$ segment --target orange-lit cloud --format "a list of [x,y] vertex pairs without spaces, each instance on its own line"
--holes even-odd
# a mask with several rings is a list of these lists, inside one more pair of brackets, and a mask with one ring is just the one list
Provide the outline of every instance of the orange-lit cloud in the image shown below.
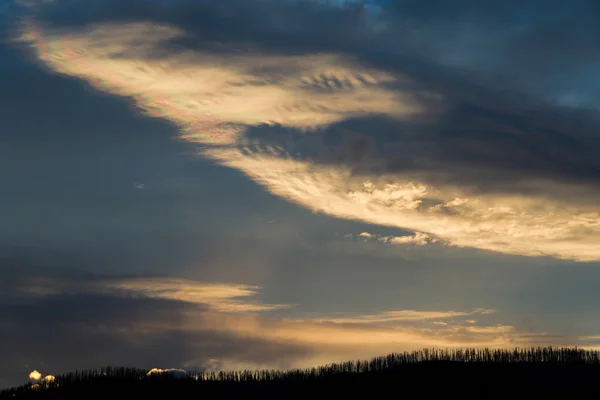
[[[467,310],[403,309],[375,311],[368,313],[339,313],[304,316],[301,310],[295,310],[295,315],[283,317],[276,314],[258,312],[277,308],[273,305],[250,300],[259,291],[256,287],[234,284],[211,284],[171,277],[122,278],[112,277],[92,282],[81,282],[56,284],[59,280],[45,280],[45,287],[53,289],[42,293],[25,288],[24,294],[32,296],[52,296],[77,293],[78,289],[89,295],[100,294],[130,299],[135,296],[142,304],[145,298],[161,298],[189,305],[185,307],[168,308],[177,312],[176,319],[164,318],[161,313],[138,316],[133,324],[113,323],[109,319],[101,323],[76,323],[78,335],[116,335],[126,340],[139,340],[140,335],[148,337],[175,337],[184,331],[187,338],[221,337],[236,343],[269,343],[279,349],[269,357],[249,357],[243,352],[206,352],[206,347],[196,355],[191,349],[183,366],[200,366],[222,369],[255,368],[301,368],[321,364],[359,358],[367,358],[391,352],[409,351],[426,347],[431,348],[485,347],[496,348],[535,345],[575,345],[589,347],[597,340],[594,336],[581,337],[551,334],[542,331],[525,333],[510,323],[502,312],[484,308]],[[35,370],[31,378],[38,380],[43,376]]]
[[151,57],[154,50],[166,40],[183,37],[185,33],[174,27],[136,23],[127,25],[112,24],[96,25],[74,34],[48,35],[33,24],[26,25],[21,39],[35,44],[41,60],[58,72],[83,78],[99,89],[122,95],[134,97],[142,110],[153,116],[166,118],[185,128],[186,134],[203,143],[231,143],[245,125],[277,124],[305,129],[316,128],[346,119],[350,115],[384,114],[401,118],[418,113],[421,109],[413,92],[400,93],[386,89],[383,84],[400,80],[384,72],[362,67],[355,61],[336,54],[320,54],[300,56],[278,56],[237,52],[224,56],[189,51],[170,55],[166,59],[154,61]]
[[[414,235],[398,236],[393,236],[391,235],[385,236],[377,234],[372,234],[368,232],[363,232],[358,235],[358,237],[368,239],[375,239],[383,243],[390,244],[410,244],[422,246],[432,243],[438,242],[438,240],[425,233],[419,232],[415,232]],[[351,235],[347,237],[353,237]]]
[[[390,310],[366,314],[342,314],[287,318],[256,312],[275,309],[282,306],[250,301],[258,292],[259,287],[236,284],[212,284],[172,277],[114,277],[90,282],[72,282],[44,279],[44,286],[49,290],[40,293],[34,289],[40,282],[32,278],[22,287],[25,294],[39,296],[76,293],[81,290],[86,294],[101,293],[115,296],[168,299],[207,307],[183,309],[182,325],[174,326],[152,319],[136,321],[135,330],[148,333],[182,328],[187,332],[213,332],[245,338],[266,340],[279,343],[297,344],[320,350],[333,346],[349,349],[355,346],[370,351],[366,356],[375,355],[379,352],[397,349],[414,349],[425,346],[501,346],[508,343],[517,333],[514,327],[505,325],[476,325],[460,320],[477,315],[494,315],[494,310],[478,308],[467,311],[405,310]],[[93,325],[94,332],[104,329],[113,331],[122,327]],[[443,320],[447,324],[441,325],[432,323]]]
[[479,309],[468,312],[460,311],[425,311],[407,310],[387,311],[374,314],[361,315],[346,317],[319,318],[312,320],[315,322],[326,322],[342,324],[348,324],[383,323],[399,321],[420,321],[446,319],[471,315],[478,314],[492,314],[495,310]]
[[47,278],[39,279],[32,277],[18,290],[32,296],[45,296],[63,294],[88,293],[99,293],[113,295],[124,293],[131,296],[166,299],[202,305],[212,310],[224,312],[257,312],[274,310],[291,307],[291,305],[283,304],[264,304],[251,298],[260,294],[260,287],[240,284],[211,283],[173,277],[157,276],[159,277],[131,277],[115,279],[107,279],[83,283],[79,282],[75,283],[58,279],[54,280]]
[[266,311],[290,307],[290,305],[280,304],[265,304],[248,300],[249,297],[257,296],[261,287],[244,285],[205,283],[179,278],[164,277],[166,278],[129,278],[110,282],[99,286],[108,289],[117,289],[152,298],[161,298],[205,305],[217,311],[230,312],[251,312]]
[[[55,71],[83,79],[101,90],[133,98],[142,112],[169,120],[181,128],[183,139],[211,146],[203,154],[227,166],[240,170],[272,193],[311,210],[337,217],[416,231],[414,239],[390,238],[389,243],[406,241],[420,245],[432,238],[453,246],[468,247],[526,256],[549,256],[580,261],[600,261],[600,211],[597,205],[579,203],[575,195],[567,199],[532,193],[524,194],[475,193],[457,184],[431,184],[417,177],[395,172],[371,176],[357,175],[342,165],[319,165],[299,159],[277,147],[261,148],[242,141],[246,128],[263,124],[275,124],[310,132],[350,118],[372,115],[382,115],[401,120],[434,114],[444,107],[444,98],[440,94],[416,92],[408,86],[408,78],[361,65],[356,60],[336,54],[311,54],[300,56],[266,54],[237,51],[221,54],[190,50],[172,52],[161,58],[156,51],[167,40],[184,36],[185,32],[171,26],[146,23],[122,24],[100,24],[69,32],[47,30],[39,23],[31,22],[24,25],[21,39],[32,45],[40,61]],[[530,187],[551,188],[553,193],[575,193],[579,188],[574,185],[539,180],[531,183]]]
[[[349,321],[344,323],[328,322],[317,322],[322,319],[281,319],[246,316],[241,316],[235,319],[226,314],[217,314],[194,319],[190,315],[188,331],[211,329],[215,331],[229,334],[234,333],[244,338],[263,339],[282,344],[300,345],[312,350],[307,356],[288,359],[283,356],[278,360],[260,363],[254,363],[239,360],[232,356],[214,361],[211,365],[220,369],[269,368],[300,368],[357,358],[368,358],[381,354],[414,350],[434,347],[443,348],[487,347],[500,348],[546,344],[561,345],[585,345],[582,338],[563,335],[548,335],[543,332],[532,334],[524,334],[512,325],[498,324],[485,324],[477,325],[464,321],[460,322],[452,321],[436,324],[434,320],[429,324],[422,325],[420,321],[405,321],[400,325],[386,325],[379,322]],[[430,314],[444,315],[444,312],[429,311]]]

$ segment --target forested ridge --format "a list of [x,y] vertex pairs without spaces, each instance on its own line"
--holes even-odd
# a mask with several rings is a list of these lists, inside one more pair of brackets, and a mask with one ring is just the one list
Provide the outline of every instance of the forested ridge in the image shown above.
[[394,397],[414,395],[459,395],[469,398],[493,398],[550,395],[600,395],[600,351],[574,348],[537,347],[533,348],[499,349],[426,349],[412,352],[394,353],[364,361],[350,361],[311,368],[284,371],[276,370],[214,371],[149,374],[150,370],[124,367],[111,367],[78,371],[58,376],[52,381],[31,382],[25,385],[0,392],[0,399],[105,399],[117,397],[130,399],[167,398],[202,398],[209,395],[224,398],[247,396],[261,398],[298,398],[328,394],[354,398],[395,393]]

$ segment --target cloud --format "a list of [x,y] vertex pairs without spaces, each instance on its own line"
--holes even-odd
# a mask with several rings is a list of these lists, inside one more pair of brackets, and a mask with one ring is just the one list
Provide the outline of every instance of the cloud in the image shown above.
[[[272,193],[314,211],[368,223],[414,230],[416,244],[427,235],[459,247],[469,247],[527,256],[549,256],[580,261],[600,260],[600,212],[592,199],[597,197],[600,166],[592,150],[597,144],[595,113],[574,111],[546,104],[537,98],[489,89],[491,80],[449,69],[425,56],[406,61],[390,43],[391,31],[375,33],[369,26],[356,25],[359,37],[353,46],[334,34],[324,45],[307,32],[297,31],[295,23],[308,15],[339,15],[338,33],[350,31],[347,9],[303,4],[294,15],[287,6],[248,10],[247,20],[259,12],[282,18],[263,27],[273,32],[286,28],[291,43],[304,50],[302,55],[292,53],[261,35],[252,23],[246,27],[252,32],[230,31],[219,43],[214,21],[240,18],[246,8],[238,2],[229,2],[237,7],[207,4],[186,11],[210,14],[214,20],[192,26],[176,18],[170,23],[153,11],[143,12],[132,5],[128,24],[115,20],[54,28],[51,21],[31,20],[23,26],[22,38],[34,48],[40,61],[57,72],[84,79],[98,89],[133,98],[142,112],[171,121],[182,129],[182,138],[205,146],[202,155],[243,172]],[[342,144],[332,151],[326,141],[339,136]],[[166,8],[173,12],[180,10],[177,1]],[[380,39],[369,52],[368,39]]]
[[416,232],[413,236],[387,236],[381,237],[378,239],[386,243],[395,244],[406,244],[425,245],[431,243],[435,243],[437,239],[433,239],[428,235],[420,232]]
[[[292,319],[266,319],[258,320],[254,318],[243,317],[236,321],[214,317],[215,319],[203,323],[209,323],[217,330],[232,330],[246,337],[261,337],[282,342],[294,342],[303,344],[315,349],[317,353],[327,352],[326,347],[330,346],[348,349],[353,346],[361,346],[365,349],[370,349],[371,353],[390,351],[394,348],[398,349],[417,348],[427,346],[459,346],[464,345],[468,342],[475,346],[482,345],[506,344],[505,338],[498,337],[494,332],[508,333],[513,332],[514,327],[492,327],[486,330],[483,326],[481,331],[472,330],[455,325],[444,329],[423,328],[409,325],[387,327],[379,325],[380,321],[375,320],[371,323],[364,321],[358,322],[352,319],[337,321],[317,318],[312,320]],[[459,343],[452,337],[458,331],[477,334],[472,337],[465,335]],[[198,329],[203,327],[191,324],[189,329]]]
[[140,278],[128,278],[111,281],[100,285],[101,288],[116,289],[152,298],[161,298],[205,305],[214,310],[226,312],[252,312],[276,310],[290,307],[290,305],[282,304],[264,304],[243,299],[257,295],[260,287],[247,285],[203,283],[185,279],[172,277],[156,277],[148,278],[142,277]]
[[179,301],[187,303],[201,305],[213,310],[225,312],[258,312],[275,310],[292,307],[291,305],[283,304],[265,304],[247,299],[259,294],[260,287],[240,284],[210,283],[191,280],[177,277],[157,276],[120,277],[116,278],[108,276],[98,277],[91,281],[71,280],[65,280],[44,276],[31,277],[21,282],[19,289],[21,293],[33,296],[43,296],[63,294],[92,294],[134,296]]
[[[169,55],[170,62],[154,63],[153,52],[165,41],[186,37],[184,31],[169,25],[158,26],[147,23],[115,24],[106,23],[91,26],[82,31],[64,36],[46,37],[35,25],[25,29],[23,40],[59,44],[67,49],[77,49],[78,56],[68,50],[62,55],[38,53],[42,60],[61,73],[78,76],[88,80],[97,88],[132,97],[148,96],[137,104],[150,115],[166,118],[182,126],[199,141],[205,143],[229,143],[245,125],[275,124],[303,129],[322,127],[346,119],[348,115],[356,116],[374,114],[407,117],[419,111],[420,107],[414,93],[393,91],[386,88],[384,84],[396,82],[400,79],[385,72],[364,67],[351,58],[336,54],[319,54],[298,56],[257,54],[236,51],[226,55],[188,51]],[[148,93],[140,93],[140,85],[147,85]],[[202,128],[209,129],[202,135],[197,135]]]
[[434,238],[427,234],[421,232],[417,232],[413,235],[397,236],[393,236],[391,235],[385,236],[377,234],[372,234],[368,232],[363,232],[357,236],[368,239],[375,239],[383,243],[396,245],[399,244],[410,244],[422,246],[437,242],[438,240]]
[[[553,335],[542,332],[531,335],[522,333],[513,326],[501,324],[484,324],[474,325],[469,323],[449,322],[421,326],[412,321],[407,321],[401,326],[385,326],[378,322],[368,323],[349,321],[342,323],[328,322],[317,320],[247,320],[243,318],[235,323],[219,320],[226,325],[214,324],[215,329],[234,329],[245,336],[266,338],[282,342],[292,342],[308,346],[315,351],[295,359],[290,366],[301,368],[337,361],[359,358],[366,358],[379,354],[401,351],[408,351],[428,347],[446,348],[483,347],[500,348],[546,344],[580,345],[584,342],[578,336],[560,335]],[[226,357],[219,360],[219,368],[230,369],[281,366],[281,364],[237,362],[234,358]],[[592,345],[588,342],[586,346]]]
[[314,322],[327,322],[339,324],[357,324],[382,323],[402,321],[420,321],[446,319],[477,314],[492,314],[495,310],[476,309],[470,312],[456,311],[425,311],[407,310],[387,311],[374,314],[360,315],[348,317],[341,317],[323,318],[315,319]]

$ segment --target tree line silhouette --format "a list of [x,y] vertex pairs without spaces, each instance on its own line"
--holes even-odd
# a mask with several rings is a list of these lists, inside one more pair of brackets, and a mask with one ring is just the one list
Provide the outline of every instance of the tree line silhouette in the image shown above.
[[[109,398],[108,392],[129,394],[128,398],[149,398],[165,390],[172,395],[177,391],[179,398],[197,398],[199,394],[237,395],[242,391],[255,390],[264,398],[287,391],[290,395],[302,393],[306,390],[352,390],[355,395],[361,390],[371,391],[391,385],[426,379],[436,382],[445,382],[451,384],[468,376],[474,387],[484,386],[490,378],[500,380],[507,378],[527,384],[534,384],[536,393],[549,388],[546,381],[545,386],[539,386],[540,380],[551,379],[554,392],[568,386],[571,393],[574,389],[597,390],[594,381],[600,381],[600,351],[554,346],[507,349],[474,348],[460,349],[426,349],[410,352],[394,353],[364,361],[360,360],[329,364],[311,368],[287,370],[190,371],[182,378],[167,374],[147,375],[150,370],[127,367],[109,367],[76,371],[58,376],[51,382],[32,383],[0,392],[0,399],[31,398]],[[585,388],[581,386],[589,377],[589,385]],[[103,393],[108,397],[94,397]]]

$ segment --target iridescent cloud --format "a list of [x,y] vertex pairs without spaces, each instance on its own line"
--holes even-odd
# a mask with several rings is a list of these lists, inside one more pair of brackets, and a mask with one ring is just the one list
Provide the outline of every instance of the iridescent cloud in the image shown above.
[[297,129],[307,135],[351,118],[377,115],[403,121],[435,115],[447,105],[443,94],[414,89],[406,76],[362,65],[356,59],[336,54],[279,55],[243,51],[209,52],[187,49],[161,56],[161,46],[168,40],[185,36],[186,32],[172,26],[138,22],[130,24],[106,23],[69,31],[54,31],[35,21],[24,24],[21,39],[31,44],[40,60],[54,71],[83,79],[101,90],[133,98],[142,112],[171,121],[180,127],[184,139],[207,146],[202,154],[226,166],[238,169],[272,193],[304,207],[336,217],[413,230],[418,237],[430,237],[453,246],[474,248],[527,256],[549,256],[580,261],[600,261],[600,215],[597,204],[577,200],[576,192],[582,188],[574,184],[560,183],[539,179],[530,183],[530,187],[544,188],[546,192],[575,194],[571,196],[553,197],[537,191],[518,193],[476,192],[468,185],[431,183],[426,179],[396,171],[377,174],[354,174],[352,169],[342,164],[321,164],[290,154],[284,147],[268,145],[245,135],[249,128],[270,125]]

